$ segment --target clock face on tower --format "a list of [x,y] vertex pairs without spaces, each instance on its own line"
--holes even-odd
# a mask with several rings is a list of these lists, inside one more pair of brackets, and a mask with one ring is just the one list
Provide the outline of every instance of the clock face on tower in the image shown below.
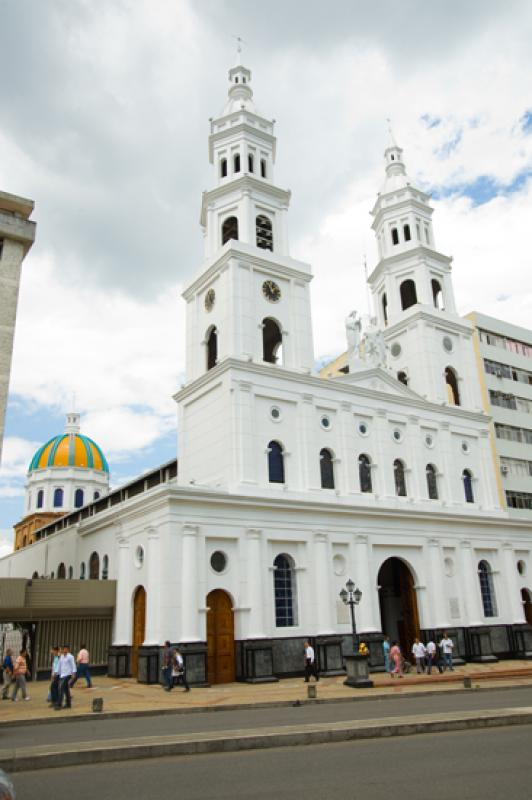
[[213,307],[215,302],[215,290],[211,288],[206,293],[204,302],[206,311],[210,311]]
[[262,290],[263,294],[268,301],[272,302],[278,302],[281,297],[281,291],[279,286],[272,280],[268,280],[263,283]]

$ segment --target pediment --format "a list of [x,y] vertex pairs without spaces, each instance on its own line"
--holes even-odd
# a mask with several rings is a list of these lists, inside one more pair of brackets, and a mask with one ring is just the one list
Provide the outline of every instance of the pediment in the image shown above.
[[360,369],[337,378],[331,379],[338,384],[353,386],[357,386],[386,395],[411,399],[422,400],[426,400],[399,381],[386,370],[379,367],[374,367],[367,369]]

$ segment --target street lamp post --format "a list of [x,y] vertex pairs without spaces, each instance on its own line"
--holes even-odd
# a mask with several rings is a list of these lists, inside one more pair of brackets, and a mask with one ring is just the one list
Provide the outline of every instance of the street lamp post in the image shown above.
[[352,631],[353,649],[356,654],[358,652],[359,638],[356,629],[355,606],[359,604],[362,596],[361,590],[355,587],[355,583],[350,579],[346,582],[346,586],[339,592],[342,602],[350,608]]

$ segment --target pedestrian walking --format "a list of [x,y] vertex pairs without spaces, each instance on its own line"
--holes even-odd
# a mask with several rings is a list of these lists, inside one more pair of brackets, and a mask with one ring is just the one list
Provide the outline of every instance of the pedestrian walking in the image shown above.
[[87,688],[92,688],[92,683],[89,668],[89,663],[90,659],[86,644],[82,644],[80,649],[76,657],[77,671],[76,675],[71,683],[71,689],[76,683],[79,677],[85,677]]
[[307,639],[304,643],[305,672],[305,682],[309,682],[311,674],[315,677],[316,682],[319,681],[319,677],[315,660],[315,653],[313,648]]
[[13,651],[9,647],[6,651],[3,661],[3,671],[4,685],[2,693],[2,700],[8,700],[9,690],[14,679],[14,672]]
[[390,650],[390,657],[393,667],[390,674],[393,679],[396,676],[400,678],[404,678],[402,663],[402,656],[401,652],[400,647],[397,641],[393,641]]
[[426,644],[427,658],[427,674],[431,674],[432,667],[433,665],[437,666],[440,674],[443,670],[438,657],[438,649],[436,643],[432,639]]
[[388,636],[385,636],[382,644],[384,657],[384,664],[385,672],[391,673],[390,652],[390,640]]
[[59,697],[59,668],[60,648],[56,645],[51,648],[51,679],[48,697],[48,702],[55,707],[58,703]]
[[413,644],[412,649],[412,653],[416,660],[416,672],[419,674],[423,674],[425,671],[425,659],[427,651],[424,644],[416,637]]
[[26,651],[23,647],[20,651],[19,655],[14,663],[13,673],[14,681],[14,686],[11,699],[16,702],[19,689],[21,689],[23,700],[29,700],[30,698],[27,693],[26,682],[26,675],[28,671],[26,656]]
[[452,656],[454,645],[452,639],[448,635],[447,631],[445,631],[440,642],[440,647],[442,652],[444,664],[444,668],[453,671]]
[[70,649],[69,645],[63,645],[62,649],[62,653],[59,658],[58,670],[59,678],[59,694],[57,703],[54,709],[60,710],[63,705],[63,699],[65,708],[71,708],[71,702],[70,685],[73,678],[75,678],[77,670],[74,656],[70,653]]
[[170,641],[166,640],[164,644],[162,667],[162,673],[164,685],[163,688],[167,691],[171,691],[173,685],[172,672],[172,668],[174,657],[173,651],[170,645]]
[[180,652],[177,648],[174,648],[173,673],[173,685],[176,686],[180,684],[184,687],[184,691],[188,692],[190,689],[186,677],[186,673],[184,660]]

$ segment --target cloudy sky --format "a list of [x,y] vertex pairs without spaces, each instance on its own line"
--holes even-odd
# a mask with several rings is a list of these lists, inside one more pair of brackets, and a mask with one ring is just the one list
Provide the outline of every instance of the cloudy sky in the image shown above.
[[9,548],[10,526],[21,517],[25,470],[36,447],[60,431],[73,397],[83,417],[83,431],[100,443],[110,461],[115,485],[176,455],[175,407],[171,397],[183,380],[184,344],[182,286],[202,265],[202,238],[198,220],[202,190],[214,182],[207,156],[208,117],[219,115],[227,93],[227,69],[235,63],[235,35],[245,39],[244,62],[252,69],[255,100],[262,113],[277,119],[278,151],[276,182],[293,191],[290,227],[292,255],[312,263],[316,357],[321,359],[344,349],[344,318],[352,308],[367,312],[362,262],[376,263],[369,212],[382,179],[387,117],[391,118],[411,176],[434,196],[436,246],[454,257],[454,284],[460,312],[477,310],[532,328],[532,274],[529,242],[532,217],[532,7],[528,0],[449,0],[445,2],[324,0],[213,0],[0,0],[0,189],[34,199],[37,241],[24,264],[0,485],[0,538]]

